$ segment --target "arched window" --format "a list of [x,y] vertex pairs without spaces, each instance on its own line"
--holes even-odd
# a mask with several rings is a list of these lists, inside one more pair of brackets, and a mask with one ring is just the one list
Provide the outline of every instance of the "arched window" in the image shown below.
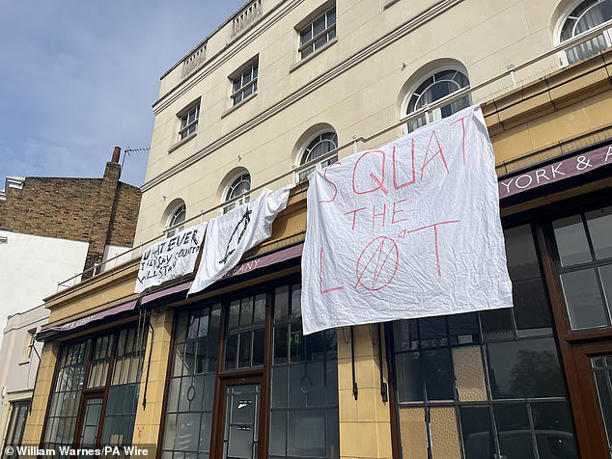
[[[562,43],[607,21],[612,19],[612,0],[584,0],[572,9],[563,19],[560,29],[559,41]],[[609,30],[605,30],[602,34],[576,46],[570,48],[565,51],[564,56],[567,65],[580,60],[585,59],[612,45],[612,41]]]
[[[422,80],[408,96],[405,115],[407,115],[458,91],[469,86],[469,81],[466,75],[461,71],[454,69],[448,70],[437,70]],[[439,120],[453,114],[470,105],[471,99],[468,94],[460,99],[436,109],[427,112],[421,116],[409,122],[407,126],[409,133],[430,122]]]
[[176,207],[171,212],[168,218],[165,226],[166,230],[167,237],[171,237],[177,232],[181,231],[185,227],[179,224],[184,222],[186,218],[186,208],[185,204],[181,200],[181,203],[176,205]]
[[[311,140],[303,150],[300,157],[300,166],[315,160],[338,147],[338,140],[336,132],[332,130],[328,130],[318,134],[313,138]],[[315,165],[299,172],[299,181],[305,181],[308,177],[316,168],[325,167],[337,161],[337,153],[330,158],[326,159]]]
[[[224,194],[224,202],[225,202],[238,197],[251,189],[251,175],[247,172],[243,172],[231,181]],[[223,207],[223,212],[226,213],[238,205],[249,202],[250,197],[248,195]]]

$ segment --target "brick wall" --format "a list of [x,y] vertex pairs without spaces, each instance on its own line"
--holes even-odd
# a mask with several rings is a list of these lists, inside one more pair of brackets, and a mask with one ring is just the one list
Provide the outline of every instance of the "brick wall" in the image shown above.
[[140,204],[141,194],[139,188],[120,182],[121,167],[118,163],[108,162],[102,178],[62,178],[26,177],[22,189],[6,188],[6,200],[0,202],[0,230],[43,236],[89,242],[89,248],[84,269],[102,261],[105,245],[132,246]]

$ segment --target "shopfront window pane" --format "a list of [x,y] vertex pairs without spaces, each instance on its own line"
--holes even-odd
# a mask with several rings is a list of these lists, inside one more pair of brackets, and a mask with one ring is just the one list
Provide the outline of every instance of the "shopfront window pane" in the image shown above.
[[599,403],[601,416],[603,418],[604,426],[606,432],[609,449],[612,451],[612,364],[612,355],[591,357],[591,366]]
[[449,348],[437,350],[425,351],[422,353],[423,363],[423,372],[425,377],[427,397],[428,400],[453,400],[453,379],[454,381],[450,352]]
[[549,397],[565,395],[565,388],[555,344],[553,338],[541,338],[499,343],[491,343],[487,345],[487,353],[489,373],[492,395],[494,399],[509,399],[531,397]]
[[[162,449],[162,457],[207,457],[210,453],[210,439],[212,432],[212,417],[215,389],[217,358],[217,349],[220,333],[221,304],[217,303],[212,305],[177,315],[173,348],[175,355],[181,354],[177,350],[184,349],[184,356],[188,354],[193,356],[193,361],[198,363],[189,366],[189,371],[178,371],[174,368],[170,368],[171,377],[169,382]],[[186,328],[185,323],[192,323],[194,317],[198,318],[198,330],[196,334],[186,333],[178,334]],[[234,347],[226,355],[233,355],[232,363],[237,363],[238,334],[234,334]],[[239,302],[234,311],[236,327],[238,327],[240,311]],[[183,365],[182,360],[174,358],[172,367],[178,363]]]
[[529,417],[527,410],[527,406],[523,404],[503,404],[494,406],[494,412],[500,449],[502,456],[508,459],[514,459],[535,458],[532,440],[532,432],[530,428]]
[[495,457],[496,448],[494,442],[494,438],[489,409],[488,407],[462,407],[460,410],[462,436],[466,458],[475,459],[487,459]]
[[574,430],[570,412],[569,404],[566,402],[548,402],[544,403],[535,403],[531,404],[531,408],[537,443],[537,447],[540,459],[573,458],[579,457],[574,434]]
[[587,269],[583,270],[569,272],[561,275],[561,281],[564,293],[571,328],[575,330],[602,327],[608,326],[609,321],[608,314],[603,302],[595,269]]
[[582,218],[579,214],[553,221],[553,229],[562,267],[563,266],[569,266],[581,263],[590,262],[592,259]]
[[538,278],[513,282],[513,291],[514,315],[518,334],[522,336],[530,336],[542,334],[548,334],[552,332],[552,320],[550,309],[543,279]]
[[399,402],[424,401],[424,390],[421,366],[420,352],[396,354],[397,380],[398,398]]
[[531,229],[531,225],[520,226],[504,230],[508,270],[511,278],[514,280],[529,279],[540,276],[540,269],[534,241]]
[[612,207],[606,207],[595,211],[587,212],[585,215],[595,254],[596,258],[600,260],[612,257]]
[[272,458],[310,457],[315,458],[339,458],[338,382],[336,344],[336,339],[331,337],[337,331],[333,330],[318,333],[304,337],[302,333],[299,299],[299,285],[294,285],[289,288],[276,288],[275,308],[280,308],[280,312],[274,310],[274,351],[271,375],[270,454]]
[[483,311],[479,314],[480,316],[482,328],[483,338],[488,341],[494,341],[510,339],[514,339],[513,311],[509,308],[495,310]]

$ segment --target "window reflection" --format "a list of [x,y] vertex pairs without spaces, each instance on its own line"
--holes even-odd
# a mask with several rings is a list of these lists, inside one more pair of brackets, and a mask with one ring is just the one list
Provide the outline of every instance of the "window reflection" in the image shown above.
[[514,308],[424,319],[397,321],[392,326],[400,441],[405,457],[456,457],[479,458],[503,457],[508,458],[578,458],[577,450],[559,357],[553,335],[551,315],[531,227],[526,225],[505,231],[508,265],[514,288]]

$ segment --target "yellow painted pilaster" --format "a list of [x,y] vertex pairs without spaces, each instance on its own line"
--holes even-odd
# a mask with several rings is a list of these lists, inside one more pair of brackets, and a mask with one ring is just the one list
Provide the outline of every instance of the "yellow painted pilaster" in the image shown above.
[[[147,348],[145,355],[144,366],[134,427],[133,444],[145,447],[157,445],[160,428],[164,393],[170,349],[173,319],[173,310],[152,311],[151,321],[154,331],[153,335],[149,333]],[[148,372],[148,383],[146,395],[146,407],[143,409],[143,399],[147,382],[147,370],[149,363],[149,355],[151,355],[150,368]]]
[[[390,415],[389,402],[383,403],[380,391],[377,325],[354,326],[354,348],[356,380],[358,387],[358,399],[354,399],[352,388],[351,344],[350,327],[338,329],[338,348],[339,366],[338,370],[340,437],[340,454],[342,458],[392,458]],[[383,375],[387,383],[387,369],[385,364],[384,343],[384,334],[382,334],[383,350]]]
[[48,342],[44,344],[41,354],[41,361],[39,367],[35,390],[33,395],[31,412],[27,418],[22,444],[27,445],[39,445],[42,441],[43,426],[50,394],[52,388],[53,378],[59,351],[59,343],[53,342]]

